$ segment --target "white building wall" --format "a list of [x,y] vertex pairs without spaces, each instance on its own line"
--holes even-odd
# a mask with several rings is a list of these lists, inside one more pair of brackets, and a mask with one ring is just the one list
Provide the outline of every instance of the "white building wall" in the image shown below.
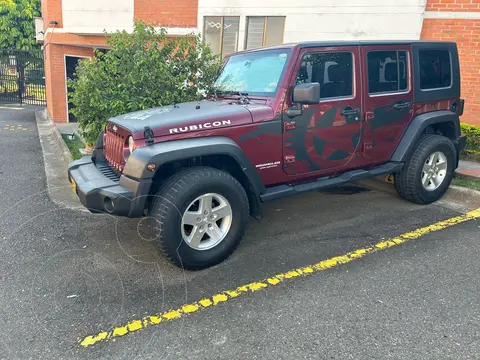
[[[284,39],[284,43],[314,40],[378,39],[420,39],[421,29],[426,0],[234,0],[198,0],[198,32],[203,33],[205,16],[240,16],[240,24],[238,50],[244,49],[246,21],[247,16],[286,16]],[[63,32],[100,34],[104,31],[131,30],[134,16],[134,0],[62,0]],[[182,29],[172,29],[171,35],[180,35],[187,32]],[[189,28],[188,33],[196,30]]]
[[426,0],[264,0],[199,0],[198,23],[198,30],[203,32],[205,16],[240,16],[240,24],[238,50],[243,50],[245,42],[246,16],[286,16],[284,38],[284,43],[303,41],[324,40],[381,39],[416,40],[420,38],[423,15],[425,8]]
[[80,33],[101,33],[105,30],[112,32],[117,30],[132,29],[134,15],[133,0],[62,0],[62,8],[63,28],[65,32]]

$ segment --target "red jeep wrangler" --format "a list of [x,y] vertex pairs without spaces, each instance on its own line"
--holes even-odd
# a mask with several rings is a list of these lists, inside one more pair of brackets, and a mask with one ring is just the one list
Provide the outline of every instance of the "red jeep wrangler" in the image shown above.
[[236,53],[225,59],[214,86],[214,93],[204,101],[177,104],[118,116],[108,121],[92,155],[71,163],[68,172],[73,188],[83,205],[92,211],[131,217],[143,217],[146,211],[159,230],[157,240],[165,255],[177,265],[189,269],[199,269],[214,265],[228,257],[238,245],[246,230],[248,214],[261,219],[261,203],[301,192],[329,187],[386,174],[393,174],[396,188],[401,197],[419,204],[428,204],[440,199],[450,184],[466,139],[460,133],[459,120],[465,102],[460,98],[460,71],[456,44],[448,42],[370,42],[314,42],[286,45]]

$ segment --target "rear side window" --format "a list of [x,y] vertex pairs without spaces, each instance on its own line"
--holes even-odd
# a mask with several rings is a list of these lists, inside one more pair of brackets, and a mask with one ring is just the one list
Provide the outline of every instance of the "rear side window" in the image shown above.
[[296,84],[318,82],[321,86],[320,95],[322,100],[323,99],[353,96],[353,56],[351,52],[323,52],[321,53],[304,54],[301,65],[297,75]]
[[408,60],[406,51],[371,51],[367,53],[368,73],[368,88],[369,94],[375,94],[406,91],[408,88]]
[[451,61],[450,52],[447,50],[419,50],[420,74],[420,89],[425,90],[450,87],[452,83],[451,70]]

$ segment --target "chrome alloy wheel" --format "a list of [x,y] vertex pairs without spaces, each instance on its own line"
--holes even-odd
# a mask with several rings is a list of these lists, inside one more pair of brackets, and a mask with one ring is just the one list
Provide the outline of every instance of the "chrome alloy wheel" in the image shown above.
[[447,158],[443,152],[437,151],[430,155],[425,162],[422,171],[422,184],[424,188],[428,191],[433,191],[439,188],[444,181],[446,176],[448,164]]
[[227,199],[220,194],[212,193],[208,193],[198,197],[192,201],[185,211],[182,217],[181,230],[183,238],[187,245],[196,250],[208,250],[218,245],[227,235],[232,223],[232,209]]

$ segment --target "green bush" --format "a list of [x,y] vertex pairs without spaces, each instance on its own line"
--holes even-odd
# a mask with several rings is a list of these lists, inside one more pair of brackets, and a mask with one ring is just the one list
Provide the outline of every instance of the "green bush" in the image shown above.
[[461,125],[461,130],[462,134],[466,135],[467,139],[467,144],[466,148],[464,152],[468,154],[480,155],[480,126],[475,126],[463,123]]
[[220,63],[220,58],[212,53],[208,45],[198,37],[191,36],[168,38],[165,29],[157,30],[153,27],[140,22],[135,25],[133,33],[129,34],[124,31],[113,34],[107,39],[110,49],[105,53],[97,51],[93,59],[80,61],[76,69],[77,80],[68,82],[74,90],[70,98],[74,106],[72,113],[76,116],[84,138],[89,145],[94,144],[106,121],[110,117],[134,111],[188,101],[194,101],[201,98],[201,93],[210,91]]

